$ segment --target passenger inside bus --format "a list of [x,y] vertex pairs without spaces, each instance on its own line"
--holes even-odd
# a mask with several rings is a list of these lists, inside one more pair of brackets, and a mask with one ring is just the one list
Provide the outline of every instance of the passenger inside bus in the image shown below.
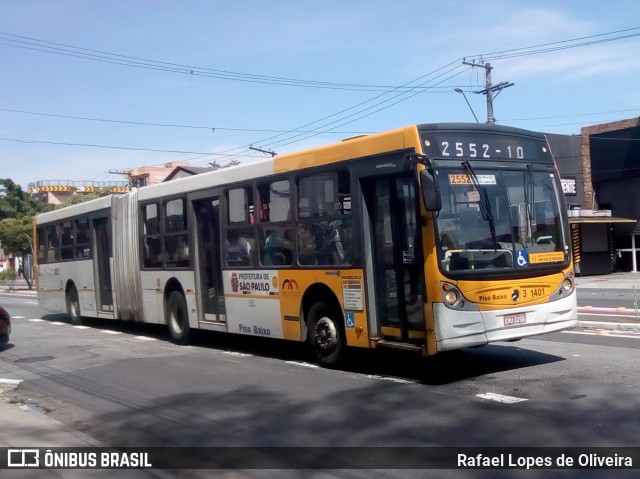
[[261,254],[262,264],[270,266],[291,265],[292,253],[291,243],[285,238],[275,229],[266,229],[265,232],[266,237],[261,250]]
[[246,231],[233,229],[227,229],[227,264],[230,266],[254,266],[254,262],[255,240],[251,229]]

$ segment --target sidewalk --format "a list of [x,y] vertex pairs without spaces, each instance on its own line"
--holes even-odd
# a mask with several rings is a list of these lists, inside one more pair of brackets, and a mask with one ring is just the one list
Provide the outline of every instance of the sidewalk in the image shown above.
[[[623,332],[640,333],[640,309],[634,312],[634,310],[619,308],[601,308],[579,307],[578,313],[598,313],[603,316],[610,315],[606,320],[592,321],[579,319],[579,327],[589,329]],[[638,298],[638,304],[640,308],[640,272],[620,272],[607,275],[589,276],[575,278],[577,290],[612,289],[623,290],[631,294],[636,294]]]
[[[42,413],[30,409],[26,406],[11,403],[3,394],[5,390],[14,388],[19,385],[9,380],[0,379],[0,416],[2,423],[0,430],[0,447],[33,449],[40,448],[41,453],[39,459],[40,463],[44,464],[44,452],[48,449],[64,447],[101,448],[106,446],[94,439]],[[163,471],[135,469],[49,469],[43,468],[12,468],[3,470],[3,478],[44,479],[82,479],[86,478],[109,479],[115,477],[127,479],[145,479],[158,478],[169,479],[175,477]],[[8,464],[8,458],[0,458],[0,464]]]
[[21,296],[30,296],[37,297],[37,293],[34,282],[32,280],[32,289],[29,289],[27,282],[24,278],[18,278],[12,283],[0,283],[0,294],[5,294]]
[[576,279],[576,284],[578,288],[598,288],[617,289],[638,290],[638,294],[640,295],[640,272],[619,272],[606,275],[602,275],[578,277]]

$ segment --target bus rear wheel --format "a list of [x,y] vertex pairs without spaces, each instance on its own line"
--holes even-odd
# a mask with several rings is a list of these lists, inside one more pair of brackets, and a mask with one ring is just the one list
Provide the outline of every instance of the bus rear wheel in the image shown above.
[[67,292],[66,299],[66,304],[67,312],[70,318],[71,324],[76,325],[82,324],[82,319],[79,301],[78,293],[75,286],[71,286]]
[[313,354],[316,361],[322,365],[330,368],[339,366],[344,360],[346,345],[344,333],[339,314],[335,312],[332,308],[323,302],[317,302],[310,308],[307,319],[307,324],[308,340]]
[[177,344],[184,345],[188,343],[190,330],[187,305],[184,297],[182,293],[178,291],[174,291],[169,294],[166,303],[165,316],[172,342]]

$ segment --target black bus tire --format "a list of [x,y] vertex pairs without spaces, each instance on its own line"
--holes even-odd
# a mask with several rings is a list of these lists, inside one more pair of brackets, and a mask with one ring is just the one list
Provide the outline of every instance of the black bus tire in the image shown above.
[[178,291],[172,291],[169,295],[166,302],[165,317],[171,339],[175,344],[184,345],[188,344],[190,331],[188,309],[185,299],[182,293]]
[[80,307],[79,298],[77,290],[75,286],[71,286],[67,292],[66,297],[66,304],[67,312],[70,318],[71,325],[82,325],[83,320]]
[[309,310],[307,318],[307,336],[309,344],[315,360],[323,366],[331,368],[339,366],[344,360],[346,348],[346,343],[344,331],[340,315],[324,302],[316,302]]

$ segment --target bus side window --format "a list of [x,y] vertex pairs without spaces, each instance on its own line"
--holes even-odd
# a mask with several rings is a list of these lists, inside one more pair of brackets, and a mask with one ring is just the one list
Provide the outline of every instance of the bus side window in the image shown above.
[[254,223],[253,191],[251,187],[233,189],[228,191],[228,221],[233,224],[244,223]]
[[290,184],[289,180],[285,179],[258,185],[259,209],[259,217],[260,225],[258,232],[261,264],[265,266],[278,266],[291,265],[293,258],[292,228],[290,226],[291,215]]
[[226,257],[227,265],[232,267],[243,266],[255,266],[256,242],[252,228],[228,228],[226,242]]
[[89,258],[91,255],[91,240],[89,230],[89,220],[86,216],[75,220],[76,239],[75,244],[76,244],[75,259]]
[[170,268],[179,267],[187,267],[189,264],[189,255],[187,225],[186,203],[183,198],[168,201],[164,206],[164,235],[165,249],[167,254],[166,261],[166,266]]
[[162,245],[160,233],[160,218],[157,203],[151,203],[142,206],[142,210],[143,222],[142,226],[143,246],[143,267],[148,268],[158,268],[162,266]]
[[156,268],[161,267],[162,263],[161,254],[162,250],[161,241],[160,237],[157,236],[153,237],[145,237],[144,242],[143,265],[147,268]]
[[281,226],[267,226],[260,228],[261,234],[260,236],[261,240],[260,248],[261,258],[261,263],[266,266],[283,266],[292,264],[292,229]]
[[62,223],[61,225],[62,229],[61,244],[62,245],[61,252],[61,260],[69,260],[74,258],[74,238],[75,236],[74,231],[73,224],[70,220]]
[[259,217],[260,212],[254,211],[253,194],[253,188],[249,186],[229,190],[227,193],[228,211],[228,223],[226,231],[226,262],[229,267],[252,267],[256,266],[258,250],[257,246],[255,226],[254,227],[256,213]]
[[46,228],[41,226],[37,228],[37,258],[40,263],[47,263],[46,244]]
[[347,169],[329,173],[323,173],[302,178],[297,181],[298,197],[298,216],[297,229],[298,261],[303,265],[347,265],[353,263],[353,224],[351,216],[351,204],[350,177]]
[[52,224],[47,227],[47,262],[57,262],[60,258],[59,241],[58,228],[57,224]]

